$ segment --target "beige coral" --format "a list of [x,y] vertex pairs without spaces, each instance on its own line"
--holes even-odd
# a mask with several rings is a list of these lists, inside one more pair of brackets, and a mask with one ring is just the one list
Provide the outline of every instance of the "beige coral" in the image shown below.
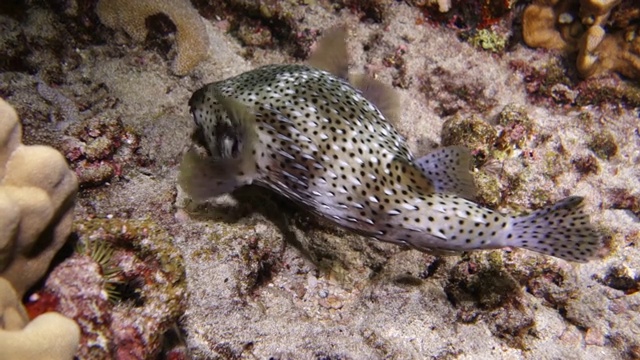
[[640,78],[640,38],[637,34],[638,26],[632,21],[627,21],[621,29],[606,31],[604,26],[612,13],[622,0],[553,0],[537,0],[526,8],[523,17],[523,37],[528,46],[572,52],[578,50],[577,63],[577,69],[581,76],[585,78],[602,75],[611,72],[617,72],[627,77],[636,79]]
[[640,79],[640,36],[636,36],[635,31],[628,33],[619,32],[612,34],[606,34],[604,29],[600,26],[592,26],[581,40],[579,53],[577,63],[578,70],[583,77],[588,77],[601,75],[610,71],[617,72],[627,77],[631,78]]
[[579,37],[583,31],[582,25],[576,21],[575,17],[572,13],[573,8],[577,5],[577,1],[548,0],[546,1],[537,1],[527,7],[523,14],[523,37],[526,44],[532,47],[541,47],[549,49],[559,50],[574,51]]
[[208,39],[205,27],[201,17],[188,0],[139,0],[135,1],[123,0],[100,0],[97,5],[96,11],[102,23],[111,28],[122,29],[138,42],[144,41],[147,35],[145,20],[150,16],[162,13],[168,16],[175,25],[177,30],[176,36],[177,56],[173,65],[174,72],[179,75],[185,75],[207,57],[208,49]]
[[7,360],[29,360],[33,359],[46,360],[58,360],[73,359],[80,340],[80,329],[76,323],[58,313],[51,312],[40,315],[30,322],[26,312],[20,301],[16,292],[8,281],[0,277],[0,359]]
[[63,156],[55,149],[45,146],[26,146],[21,143],[21,127],[14,109],[0,98],[0,275],[12,283],[20,297],[43,276],[56,252],[61,248],[70,234],[75,196],[77,192],[78,184],[75,174],[69,168]]

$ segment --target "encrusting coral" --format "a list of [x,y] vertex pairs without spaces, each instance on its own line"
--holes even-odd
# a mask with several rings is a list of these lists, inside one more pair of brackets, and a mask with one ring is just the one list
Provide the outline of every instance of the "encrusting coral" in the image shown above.
[[4,360],[27,360],[31,359],[50,360],[58,360],[73,359],[80,339],[80,331],[78,326],[74,321],[54,312],[50,312],[40,315],[30,322],[26,312],[20,301],[16,292],[8,281],[0,277],[0,358]]
[[[527,7],[523,15],[523,37],[526,45],[570,52],[578,51],[577,68],[581,76],[585,78],[597,76],[611,72],[617,72],[627,77],[635,79],[640,78],[640,38],[637,34],[638,28],[637,22],[640,18],[640,7],[629,2],[625,3],[620,0],[538,0]],[[612,16],[616,11],[626,14],[622,16]]]
[[15,110],[0,98],[0,275],[11,283],[20,297],[44,275],[53,257],[66,241],[71,231],[74,203],[78,187],[78,183],[74,172],[70,170],[63,156],[53,148],[45,146],[26,146],[21,143],[21,127]]
[[[27,304],[27,309],[40,308],[57,311],[77,321],[81,330],[80,342],[76,355],[79,359],[156,359],[163,346],[165,335],[184,313],[187,299],[185,276],[181,255],[172,243],[173,238],[160,226],[151,222],[116,218],[102,219],[78,220],[75,225],[79,245],[76,253],[57,266],[49,275],[44,286],[38,294],[44,303],[38,304],[39,300]],[[46,298],[50,295],[56,299],[49,308]]]
[[119,0],[100,0],[97,5],[96,11],[103,24],[113,29],[122,29],[136,41],[140,42],[144,41],[147,35],[145,20],[150,16],[162,13],[169,17],[176,27],[176,37],[177,55],[173,67],[174,72],[179,75],[185,75],[207,57],[208,47],[208,39],[203,21],[188,0],[173,1],[169,0],[141,0],[137,1]]

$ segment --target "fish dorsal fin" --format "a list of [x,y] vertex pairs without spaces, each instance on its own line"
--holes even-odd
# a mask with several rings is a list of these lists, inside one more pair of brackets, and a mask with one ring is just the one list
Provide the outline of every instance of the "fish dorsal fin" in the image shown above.
[[472,176],[470,172],[472,158],[467,148],[460,146],[450,146],[438,149],[416,160],[416,164],[427,178],[433,183],[436,192],[451,194],[472,200],[476,197],[476,190]]
[[394,123],[399,119],[400,109],[400,102],[397,94],[392,87],[385,84],[365,74],[350,75],[350,81],[352,85],[361,91],[365,98],[374,104],[387,119],[390,122]]
[[426,178],[416,166],[410,162],[400,158],[395,157],[387,166],[392,174],[404,178],[403,185],[410,185],[417,191],[424,194],[434,193],[434,186],[430,180],[431,179]]
[[308,64],[314,67],[331,73],[345,80],[348,78],[348,56],[346,40],[347,28],[343,25],[328,31],[318,42],[317,48],[308,60]]
[[227,119],[215,119],[214,133],[211,139],[214,143],[212,154],[208,154],[202,149],[198,149],[194,146],[184,155],[180,167],[178,181],[182,189],[195,201],[201,201],[230,192],[239,187],[251,183],[257,176],[255,160],[253,156],[253,149],[256,141],[255,122],[256,115],[245,105],[233,99],[227,98],[217,92],[213,95],[227,113]]

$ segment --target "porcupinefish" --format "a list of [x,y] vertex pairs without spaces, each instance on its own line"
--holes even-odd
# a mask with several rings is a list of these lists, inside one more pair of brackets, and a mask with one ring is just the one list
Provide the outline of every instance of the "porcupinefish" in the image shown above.
[[393,127],[393,120],[398,114],[397,99],[389,87],[367,76],[352,76],[349,83],[344,30],[336,30],[319,42],[319,49],[311,58],[308,65],[268,65],[203,87],[195,92],[189,102],[195,125],[194,138],[196,144],[186,153],[180,168],[179,183],[190,197],[202,201],[252,183],[267,187],[309,208],[312,212],[354,232],[383,241],[404,245],[426,252],[451,252],[508,247],[520,247],[572,261],[585,262],[594,256],[600,246],[599,236],[582,209],[582,197],[573,196],[525,216],[504,215],[473,202],[475,191],[470,171],[471,157],[465,148],[455,146],[442,148],[418,159],[414,158],[405,140]]

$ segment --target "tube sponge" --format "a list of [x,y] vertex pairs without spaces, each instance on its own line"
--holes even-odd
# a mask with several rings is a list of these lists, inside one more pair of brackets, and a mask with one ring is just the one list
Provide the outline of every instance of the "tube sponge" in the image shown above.
[[198,13],[193,7],[189,0],[100,0],[97,5],[96,11],[102,23],[111,28],[122,29],[136,41],[141,42],[145,40],[147,33],[145,21],[147,17],[161,13],[166,14],[175,25],[177,30],[176,36],[177,56],[173,65],[174,72],[179,75],[185,75],[207,57],[208,47],[208,39],[203,21]]
[[74,321],[54,312],[45,313],[37,317],[29,323],[27,314],[11,284],[0,276],[0,358],[4,360],[28,360],[32,359],[49,360],[58,360],[73,359],[80,340],[80,329]]
[[55,149],[45,146],[26,146],[21,143],[21,127],[14,109],[0,98],[0,275],[11,283],[20,297],[44,275],[53,257],[66,241],[71,231],[73,211],[78,184],[75,174],[68,166],[63,156]]

